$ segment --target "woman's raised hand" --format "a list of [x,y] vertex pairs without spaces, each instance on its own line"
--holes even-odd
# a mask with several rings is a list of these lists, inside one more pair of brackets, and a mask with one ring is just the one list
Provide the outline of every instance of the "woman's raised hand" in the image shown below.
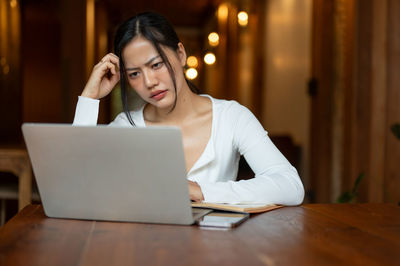
[[90,76],[88,81],[81,95],[82,96],[91,98],[95,99],[99,99],[104,97],[108,95],[113,89],[120,79],[119,66],[119,59],[114,53],[110,53],[105,56],[102,59],[99,63],[95,65]]

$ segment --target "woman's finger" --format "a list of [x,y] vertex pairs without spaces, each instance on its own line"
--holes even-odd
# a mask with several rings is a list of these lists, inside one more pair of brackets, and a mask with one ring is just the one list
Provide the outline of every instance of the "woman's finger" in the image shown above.
[[113,75],[116,75],[117,73],[115,64],[112,64],[112,66],[110,70]]
[[[99,63],[95,65],[95,68],[99,68],[103,70],[104,72],[105,68],[103,67],[106,67],[114,74],[119,71],[119,60],[118,60],[114,58],[103,58]],[[110,64],[114,65],[114,67],[110,68],[111,65]]]
[[112,75],[110,79],[110,81],[115,87],[115,85],[120,79],[120,78],[118,71],[116,75]]
[[114,54],[110,53],[106,55],[100,60],[101,63],[106,62],[111,62],[117,64],[119,63],[119,58]]
[[110,57],[110,62],[111,62],[117,66],[119,69],[119,59],[118,57],[114,55],[110,55],[109,59]]
[[116,74],[115,68],[115,64],[114,64],[110,62],[105,61],[99,65],[99,70],[104,74],[106,74],[109,70],[112,74]]

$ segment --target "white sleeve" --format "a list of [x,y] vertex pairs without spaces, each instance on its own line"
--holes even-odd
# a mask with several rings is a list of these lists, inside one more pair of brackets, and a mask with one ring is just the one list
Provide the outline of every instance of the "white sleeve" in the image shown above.
[[[98,116],[99,110],[99,106],[100,100],[90,98],[81,96],[78,96],[78,102],[76,108],[75,115],[73,123],[74,126],[93,126],[97,125]],[[123,126],[130,127],[131,125],[124,112],[121,112],[108,126]]]
[[78,98],[78,102],[76,108],[75,115],[73,123],[74,126],[90,126],[97,125],[98,116],[99,108],[99,104],[100,100],[79,96]]
[[243,106],[239,105],[230,113],[235,119],[233,129],[233,142],[240,154],[242,154],[255,174],[254,178],[247,180],[210,183],[200,183],[204,197],[206,202],[220,202],[236,204],[239,203],[260,203],[290,205],[297,205],[302,203],[304,196],[304,189],[301,181],[296,169],[292,166],[271,141],[267,133],[259,122],[251,112]]

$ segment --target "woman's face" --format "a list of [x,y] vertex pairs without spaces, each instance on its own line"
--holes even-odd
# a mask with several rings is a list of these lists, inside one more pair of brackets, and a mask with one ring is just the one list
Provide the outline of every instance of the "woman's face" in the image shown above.
[[[175,99],[175,91],[172,79],[165,63],[151,42],[142,37],[135,37],[124,49],[122,55],[126,71],[127,80],[130,85],[142,99],[158,108],[164,109],[173,106]],[[162,48],[168,59],[175,73],[177,93],[179,93],[185,81],[182,68],[185,64],[186,59],[186,55],[182,44],[180,43],[177,51],[167,48]]]

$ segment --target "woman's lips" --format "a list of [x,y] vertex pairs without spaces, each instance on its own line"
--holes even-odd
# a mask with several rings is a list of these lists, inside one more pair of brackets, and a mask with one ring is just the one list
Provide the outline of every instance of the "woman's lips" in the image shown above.
[[164,98],[166,95],[168,91],[166,90],[162,90],[164,91],[158,91],[154,92],[151,94],[151,98],[152,98],[158,101]]

